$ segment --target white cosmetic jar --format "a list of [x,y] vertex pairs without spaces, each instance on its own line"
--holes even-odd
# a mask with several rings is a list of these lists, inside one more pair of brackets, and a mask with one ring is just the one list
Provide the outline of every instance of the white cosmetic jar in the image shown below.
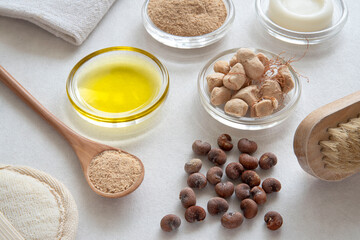
[[[300,45],[313,45],[318,44],[324,42],[333,38],[341,31],[345,24],[347,20],[348,16],[348,10],[344,0],[332,0],[333,10],[331,23],[328,26],[321,30],[305,31],[297,31],[286,28],[274,22],[269,16],[268,10],[269,10],[271,0],[255,0],[255,7],[257,15],[257,18],[264,30],[269,34],[279,40],[290,43]],[[317,14],[321,14],[321,10],[320,12]]]

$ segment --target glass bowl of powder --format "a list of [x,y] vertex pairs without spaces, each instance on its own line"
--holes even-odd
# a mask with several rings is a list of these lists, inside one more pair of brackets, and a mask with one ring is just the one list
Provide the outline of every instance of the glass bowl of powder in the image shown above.
[[216,42],[226,35],[234,20],[235,15],[234,6],[231,0],[200,0],[195,2],[191,0],[146,0],[142,8],[142,15],[144,27],[151,36],[158,41],[168,46],[183,49],[188,49],[204,47]]

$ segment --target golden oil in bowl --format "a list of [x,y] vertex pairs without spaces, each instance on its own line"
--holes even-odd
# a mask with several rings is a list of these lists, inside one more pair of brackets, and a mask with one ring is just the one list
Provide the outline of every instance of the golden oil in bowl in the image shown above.
[[134,111],[147,105],[154,99],[160,90],[161,80],[160,74],[149,62],[139,57],[130,55],[128,56],[114,56],[98,61],[94,67],[85,71],[79,76],[78,89],[81,98],[85,103],[94,108],[103,112],[116,113]]
[[129,47],[112,47],[114,48],[103,49],[89,55],[80,61],[74,68],[70,74],[67,84],[67,90],[70,101],[79,114],[87,120],[98,125],[114,127],[133,125],[143,120],[161,105],[167,94],[169,83],[169,77],[166,69],[159,60],[149,53],[140,49]]

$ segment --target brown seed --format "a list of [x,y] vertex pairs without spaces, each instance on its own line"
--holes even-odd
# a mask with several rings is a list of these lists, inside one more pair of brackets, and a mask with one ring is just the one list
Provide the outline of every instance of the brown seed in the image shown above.
[[215,185],[215,191],[218,195],[219,196],[223,198],[227,198],[231,196],[233,194],[234,190],[234,186],[232,182],[226,181],[228,182],[221,182]]
[[207,155],[210,150],[211,150],[211,146],[210,144],[206,142],[202,142],[201,140],[197,140],[192,144],[192,148],[194,152],[195,153],[199,155]]
[[222,226],[228,229],[231,229],[239,227],[243,222],[244,218],[242,214],[239,212],[230,212],[226,213],[222,216],[221,221]]
[[250,140],[246,138],[243,138],[239,140],[238,145],[238,149],[241,151],[239,152],[251,154],[255,152],[257,149],[257,144],[253,141]]
[[226,161],[227,157],[225,152],[223,150],[216,148],[212,149],[208,152],[208,160],[209,160],[215,164],[215,165],[220,166],[218,165],[223,165]]
[[222,136],[221,134],[217,140],[218,145],[221,149],[225,151],[229,151],[233,148],[233,144],[231,143],[231,139],[232,140],[230,135],[226,134],[222,134]]
[[170,232],[177,229],[181,224],[181,219],[177,216],[173,214],[169,214],[165,216],[164,216],[161,221],[160,224],[162,230],[166,232]]
[[223,198],[218,197],[214,197],[210,199],[207,204],[207,208],[210,215],[213,215],[222,214],[226,212],[228,210],[229,206],[228,202]]
[[203,174],[199,173],[194,173],[188,176],[187,183],[189,187],[194,188],[201,189],[205,187],[206,187],[207,183],[206,177]]
[[196,197],[195,193],[192,188],[187,187],[182,190],[181,191],[179,195],[179,199],[180,199],[182,204],[184,208],[189,208],[190,206],[194,206],[196,203]]
[[240,201],[241,201],[247,198],[250,198],[250,189],[249,185],[248,185],[244,183],[240,183],[242,184],[238,184],[235,188],[235,194]]
[[258,174],[254,171],[250,170],[247,170],[243,172],[241,177],[243,182],[249,185],[251,188],[255,186],[259,186],[261,181],[261,180]]
[[199,159],[196,158],[192,159],[186,163],[185,162],[184,168],[185,172],[187,172],[189,174],[195,173],[200,171],[200,170],[202,166],[202,161]]
[[266,222],[267,226],[267,228],[271,230],[275,230],[279,229],[282,225],[283,223],[283,219],[281,215],[277,212],[273,211],[269,211],[264,217],[264,221]]
[[276,155],[270,152],[266,152],[268,153],[264,153],[260,158],[259,162],[260,168],[265,169],[263,170],[267,170],[269,169],[277,164],[277,159]]
[[249,170],[253,170],[257,168],[258,166],[258,160],[257,158],[250,155],[246,153],[241,153],[239,157],[239,161],[243,166],[245,169]]
[[266,193],[279,192],[281,189],[281,182],[274,178],[268,178],[264,180],[262,184],[262,187]]
[[267,199],[266,193],[261,187],[257,186],[256,186],[252,188],[250,192],[252,196],[254,201],[259,205],[261,205],[265,203]]
[[246,218],[250,219],[255,217],[256,216],[258,211],[258,207],[255,201],[251,199],[248,198],[241,201],[240,207],[243,211],[245,218]]
[[220,182],[221,182],[221,180],[223,173],[222,169],[219,167],[215,166],[211,168],[208,171],[206,176],[209,183],[215,185]]
[[187,209],[185,212],[185,219],[190,223],[192,223],[196,221],[202,221],[204,220],[206,216],[206,212],[205,211],[202,207],[198,206],[192,206],[188,208]]
[[242,164],[235,162],[231,162],[233,163],[228,164],[225,170],[227,177],[232,180],[236,180],[236,179],[240,178],[241,174],[244,172],[244,168]]

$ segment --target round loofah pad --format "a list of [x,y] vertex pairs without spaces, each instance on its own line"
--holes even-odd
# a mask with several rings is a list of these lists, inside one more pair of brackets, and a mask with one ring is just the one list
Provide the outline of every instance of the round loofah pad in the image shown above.
[[76,232],[78,224],[78,213],[76,204],[72,196],[65,186],[57,180],[45,173],[38,170],[22,166],[13,166],[0,164],[0,211],[18,232],[27,240],[44,239],[51,240],[55,239],[68,240],[76,239]]

